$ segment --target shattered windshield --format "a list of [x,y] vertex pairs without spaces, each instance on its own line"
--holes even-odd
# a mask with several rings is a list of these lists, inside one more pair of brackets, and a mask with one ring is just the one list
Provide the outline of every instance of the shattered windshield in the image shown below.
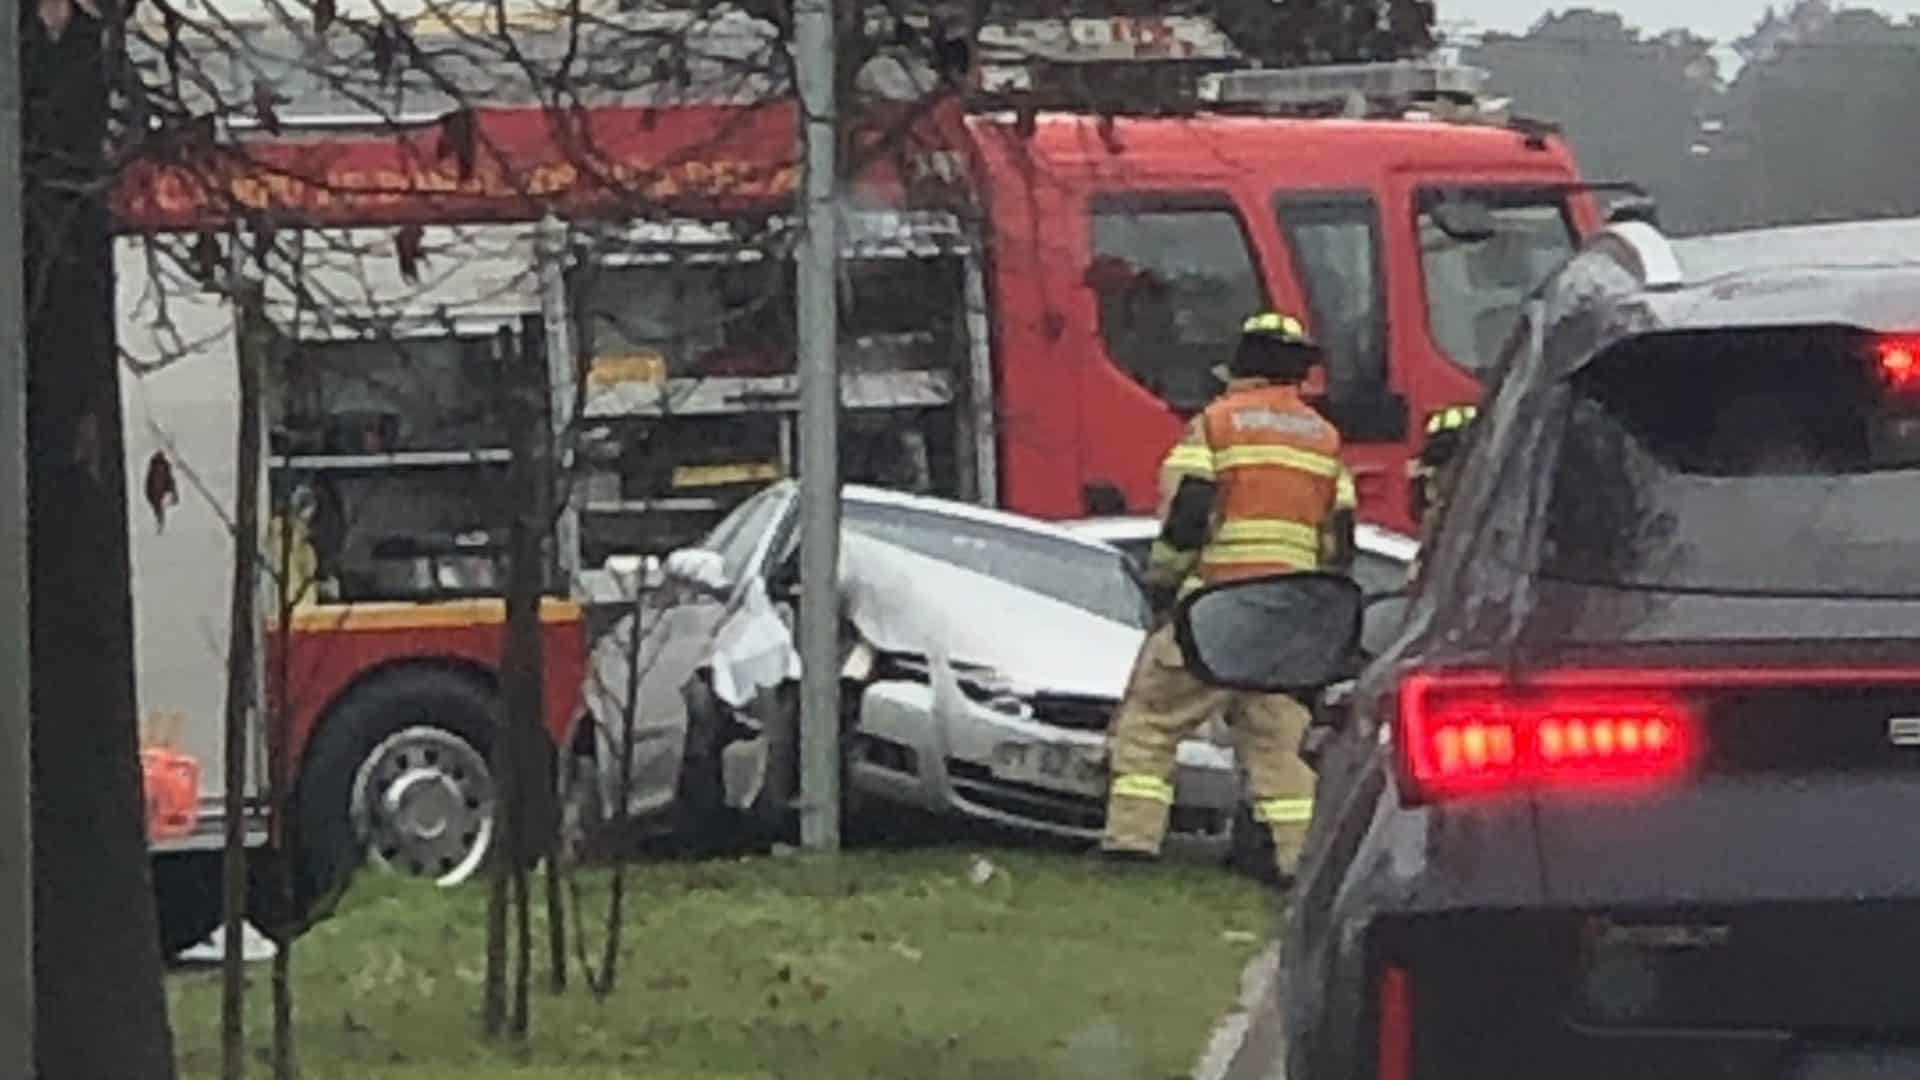
[[877,540],[1004,582],[1130,627],[1145,628],[1147,615],[1144,598],[1119,551],[994,522],[922,511],[913,508],[850,501],[846,506],[845,526],[849,532]]
[[[1431,188],[1420,193],[1418,230],[1430,333],[1437,344],[1456,364],[1483,375],[1493,364],[1518,322],[1526,296],[1574,253],[1576,236],[1564,195],[1549,190],[1445,189]],[[1485,208],[1490,235],[1451,235],[1436,212],[1449,205]]]
[[1920,401],[1911,390],[1885,384],[1872,337],[1844,329],[1663,334],[1630,342],[1604,355],[1575,378],[1575,401],[1552,482],[1543,570],[1550,577],[1586,583],[1649,589],[1787,595],[1920,597],[1912,566],[1920,548],[1920,520],[1911,509],[1920,499]]

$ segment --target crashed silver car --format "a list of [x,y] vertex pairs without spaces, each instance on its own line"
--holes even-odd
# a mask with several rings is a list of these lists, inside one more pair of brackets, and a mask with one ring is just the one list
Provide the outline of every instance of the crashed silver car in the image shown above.
[[[1109,544],[1048,523],[960,503],[851,486],[844,489],[839,594],[843,617],[843,747],[849,819],[857,823],[905,807],[1077,839],[1094,839],[1104,822],[1106,730],[1147,627],[1148,609],[1124,554]],[[629,811],[693,836],[777,838],[790,832],[796,777],[797,486],[790,482],[767,488],[722,521],[699,547],[669,555],[660,587],[644,591],[629,614],[597,640],[585,695],[594,725],[593,775],[604,806],[617,806],[625,745]],[[1174,831],[1222,837],[1236,805],[1236,769],[1230,748],[1194,738],[1179,748]]]

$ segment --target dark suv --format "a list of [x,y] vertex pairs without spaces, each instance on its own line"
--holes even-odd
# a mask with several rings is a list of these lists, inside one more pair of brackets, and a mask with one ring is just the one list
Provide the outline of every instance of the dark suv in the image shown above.
[[[1536,293],[1497,367],[1455,491],[1409,597],[1324,741],[1316,816],[1286,942],[1285,1006],[1291,1080],[1920,1077],[1920,845],[1906,834],[1920,822],[1920,335],[1920,238],[1920,222],[1894,222],[1667,241],[1642,224],[1605,231]],[[1191,656],[1208,637],[1185,628]]]

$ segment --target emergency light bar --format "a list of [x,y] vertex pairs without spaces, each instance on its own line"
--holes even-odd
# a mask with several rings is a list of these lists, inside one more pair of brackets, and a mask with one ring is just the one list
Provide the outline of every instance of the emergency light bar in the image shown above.
[[1209,74],[1200,78],[1196,94],[1202,102],[1220,105],[1263,106],[1277,110],[1323,108],[1353,108],[1355,104],[1404,112],[1437,101],[1472,103],[1481,100],[1488,76],[1485,70],[1469,66],[1410,60],[1378,63],[1328,65],[1278,69],[1253,69]]

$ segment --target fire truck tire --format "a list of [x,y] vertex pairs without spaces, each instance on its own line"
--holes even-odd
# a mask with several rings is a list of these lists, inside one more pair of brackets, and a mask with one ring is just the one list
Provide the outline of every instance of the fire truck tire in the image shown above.
[[223,855],[218,851],[195,851],[158,855],[152,859],[153,884],[160,939],[164,957],[170,958],[210,937],[220,924],[224,908],[222,893]]
[[[478,677],[440,668],[398,668],[351,689],[331,710],[307,750],[296,790],[296,900],[303,924],[332,905],[369,852],[364,820],[357,822],[352,802],[356,783],[365,788],[368,770],[384,770],[386,763],[375,758],[391,754],[404,767],[416,741],[421,759],[430,761],[426,780],[455,795],[463,805],[451,808],[471,846],[491,844],[491,776],[485,768],[499,710],[498,695]],[[441,877],[447,869],[438,862],[422,874]],[[384,861],[405,867],[406,859],[390,857]],[[377,781],[385,783],[392,779],[382,772]]]

